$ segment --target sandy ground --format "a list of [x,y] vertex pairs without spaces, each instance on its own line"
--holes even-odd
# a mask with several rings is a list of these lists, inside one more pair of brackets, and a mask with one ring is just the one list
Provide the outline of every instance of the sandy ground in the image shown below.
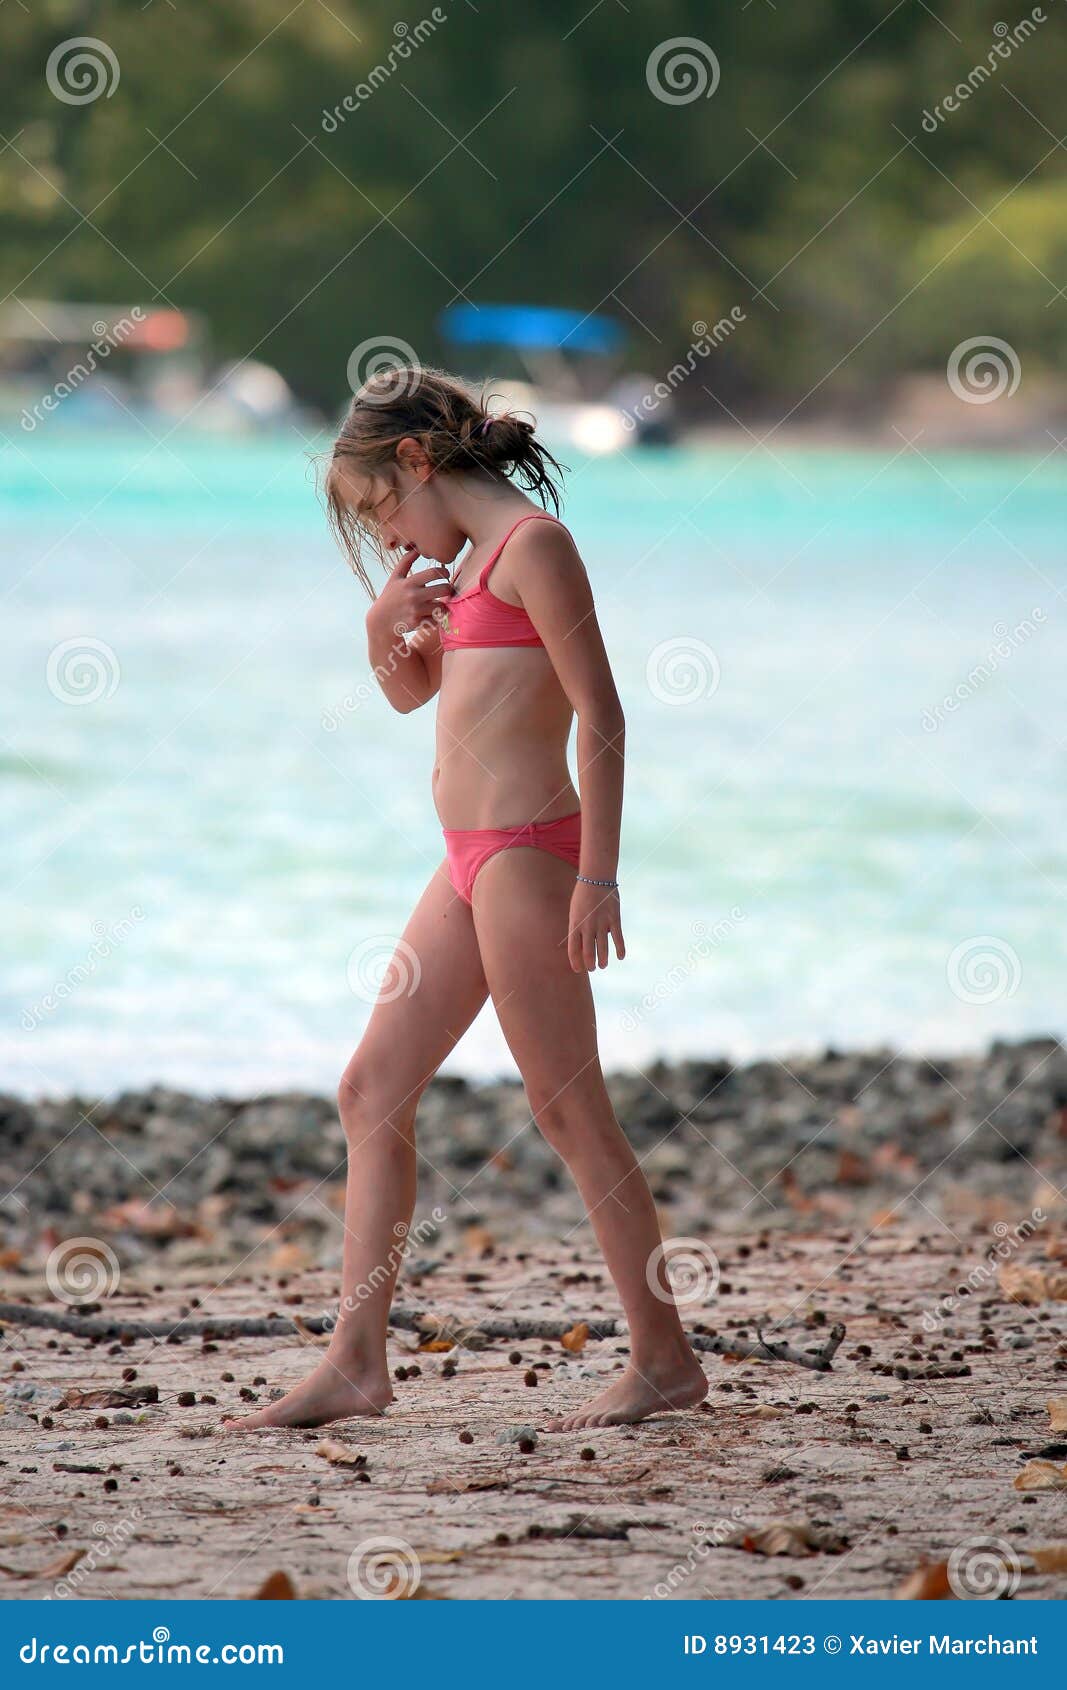
[[[393,1335],[390,1365],[418,1371],[396,1382],[396,1402],[385,1417],[316,1432],[278,1430],[238,1438],[219,1431],[220,1418],[299,1380],[322,1351],[308,1337],[108,1343],[6,1325],[0,1355],[5,1408],[0,1418],[0,1596],[246,1598],[283,1572],[299,1598],[351,1599],[360,1587],[432,1598],[860,1598],[898,1595],[916,1570],[951,1557],[982,1580],[983,1540],[993,1538],[994,1587],[1023,1598],[1063,1598],[1067,1574],[1035,1571],[1031,1553],[1067,1539],[1067,1448],[1051,1429],[1049,1400],[1067,1396],[1064,1289],[1046,1243],[1017,1255],[1007,1273],[1030,1275],[1030,1305],[1012,1300],[995,1279],[935,1317],[979,1246],[947,1237],[837,1231],[730,1238],[715,1305],[688,1314],[722,1335],[767,1311],[798,1349],[818,1345],[834,1320],[848,1327],[831,1372],[706,1355],[711,1390],[705,1408],[632,1427],[555,1436],[542,1431],[552,1412],[580,1402],[623,1365],[623,1340],[590,1341],[575,1355],[556,1342],[495,1340],[485,1348],[417,1353],[413,1334]],[[504,1301],[508,1314],[593,1320],[616,1311],[596,1259],[494,1246],[448,1257],[418,1291],[422,1306],[473,1322]],[[127,1319],[202,1314],[319,1313],[336,1293],[331,1274],[309,1271],[278,1277],[235,1273],[216,1290],[203,1274],[163,1288],[128,1275],[106,1310]],[[67,1388],[120,1387],[129,1368],[159,1396],[148,1407],[55,1407]],[[0,1278],[0,1301],[46,1303],[26,1273]],[[913,1376],[930,1363],[970,1368],[962,1377]],[[924,1576],[930,1594],[951,1594],[937,1570]],[[538,1434],[531,1450],[512,1441],[525,1427]],[[1047,1488],[1018,1489],[1024,1470]]]

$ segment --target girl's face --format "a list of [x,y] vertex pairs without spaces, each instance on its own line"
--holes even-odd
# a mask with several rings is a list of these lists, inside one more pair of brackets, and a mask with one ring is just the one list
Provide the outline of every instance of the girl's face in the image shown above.
[[388,475],[366,475],[341,463],[337,472],[346,502],[375,533],[386,550],[400,550],[414,545],[423,558],[450,565],[469,538],[450,515],[442,487],[442,477],[434,474],[425,460],[407,465],[398,462]]

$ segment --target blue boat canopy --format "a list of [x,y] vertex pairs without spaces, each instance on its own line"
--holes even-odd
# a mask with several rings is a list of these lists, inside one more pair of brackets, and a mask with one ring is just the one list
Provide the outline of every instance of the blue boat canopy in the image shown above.
[[452,343],[470,345],[487,344],[506,345],[525,350],[563,350],[606,355],[620,348],[626,339],[623,326],[611,318],[561,308],[511,305],[476,305],[464,303],[447,308],[438,322],[442,333]]

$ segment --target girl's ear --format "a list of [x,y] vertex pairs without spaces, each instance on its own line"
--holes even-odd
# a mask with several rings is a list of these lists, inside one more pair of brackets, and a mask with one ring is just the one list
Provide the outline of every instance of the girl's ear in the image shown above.
[[416,438],[407,435],[397,443],[396,452],[397,461],[401,468],[410,471],[424,479],[430,472],[432,466],[423,446]]

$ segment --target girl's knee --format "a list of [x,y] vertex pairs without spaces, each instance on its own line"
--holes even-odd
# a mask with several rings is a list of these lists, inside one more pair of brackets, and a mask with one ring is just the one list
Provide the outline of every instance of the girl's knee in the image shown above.
[[527,1085],[527,1093],[533,1118],[546,1141],[562,1156],[576,1143],[602,1131],[618,1132],[618,1128],[606,1091],[576,1085],[553,1089]]
[[403,1147],[404,1141],[410,1142],[416,1107],[426,1082],[420,1083],[403,1096],[395,1074],[357,1052],[343,1074],[338,1090],[338,1107],[342,1126],[350,1149],[376,1143],[385,1147]]

